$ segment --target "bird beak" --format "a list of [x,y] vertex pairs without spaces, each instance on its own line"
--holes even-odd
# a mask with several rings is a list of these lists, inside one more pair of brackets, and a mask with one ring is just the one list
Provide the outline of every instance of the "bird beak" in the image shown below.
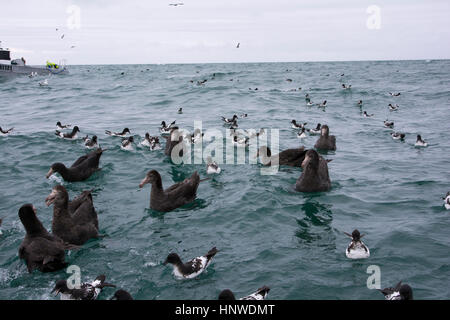
[[49,195],[45,200],[46,205],[49,206],[54,203],[54,202],[56,198],[56,193],[53,189],[52,191]]
[[145,177],[141,182],[139,185],[139,188],[141,188],[145,185],[149,183],[150,181],[149,177]]
[[309,157],[305,157],[301,165],[302,169],[304,169],[306,165],[309,160]]
[[59,294],[59,290],[55,288],[50,292],[53,293],[55,294],[55,296]]
[[46,176],[47,180],[54,172],[52,168],[51,167]]

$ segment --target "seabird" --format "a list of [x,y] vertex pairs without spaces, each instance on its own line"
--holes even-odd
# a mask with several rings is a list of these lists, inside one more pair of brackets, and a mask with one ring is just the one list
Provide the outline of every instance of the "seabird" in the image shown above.
[[327,103],[327,100],[325,100],[320,104],[317,106],[321,107],[326,107]]
[[345,89],[351,89],[351,85],[348,85],[342,84],[342,88]]
[[[180,132],[178,127],[172,127],[170,130],[170,135],[168,136],[163,136],[166,140],[165,150],[164,152],[166,156],[172,157],[172,149],[180,143],[184,144],[183,143],[183,136]],[[182,158],[183,154],[184,145],[181,145],[182,149],[181,147],[179,150],[178,156]]]
[[307,137],[305,130],[305,127],[302,127],[301,131],[300,131],[297,133],[297,137],[303,139]]
[[346,250],[346,254],[347,258],[352,259],[362,259],[367,258],[370,256],[370,252],[368,247],[361,241],[361,239],[364,235],[365,234],[361,235],[359,231],[356,229],[350,234],[346,232],[343,233],[352,239]]
[[60,121],[59,120],[56,124],[57,128],[62,129],[66,129],[71,127],[71,126],[70,124],[66,125],[62,125]]
[[164,190],[161,177],[157,170],[151,170],[146,175],[139,185],[142,189],[148,183],[152,184],[150,198],[150,208],[157,211],[164,212],[169,212],[179,207],[192,202],[196,199],[196,195],[199,184],[201,180],[196,170],[191,177],[173,185]]
[[185,263],[183,263],[180,257],[175,253],[170,253],[164,263],[164,265],[169,263],[173,265],[173,273],[177,278],[186,279],[191,279],[196,277],[205,271],[211,262],[212,258],[215,256],[218,251],[214,246],[207,254],[203,256],[197,257]]
[[361,101],[360,99],[357,104],[359,107],[362,107],[363,103],[362,99]]
[[[264,300],[267,296],[270,290],[270,288],[266,286],[264,286],[260,288],[255,292],[247,296],[241,298],[238,300]],[[234,295],[231,290],[227,289],[224,289],[219,295],[218,299],[221,300],[236,300]]]
[[363,115],[365,118],[371,117],[375,114],[370,114],[370,115],[365,111],[364,110]]
[[201,140],[204,135],[199,128],[196,128],[194,131],[194,133],[190,135],[188,135],[189,139],[189,142],[193,144],[197,143],[197,142],[201,141]]
[[233,123],[234,122],[238,119],[238,117],[235,113],[232,118],[226,118],[222,116],[223,117],[221,117],[224,123],[229,124]]
[[405,138],[405,134],[403,133],[395,132],[391,132],[391,135],[394,140],[403,140]]
[[14,128],[7,129],[5,130],[0,127],[0,131],[1,135],[9,135],[7,134],[11,133]]
[[61,280],[57,281],[55,286],[51,293],[55,293],[55,295],[61,294],[60,295],[61,300],[96,300],[98,296],[101,292],[104,287],[116,287],[115,285],[111,284],[105,282],[105,275],[99,275],[93,282],[89,283],[82,283],[79,288],[69,288],[66,280]]
[[86,148],[90,149],[97,148],[98,148],[98,144],[97,139],[98,139],[96,135],[94,135],[90,140],[87,135],[84,139]]
[[85,191],[71,201],[69,201],[69,196],[65,187],[58,185],[52,189],[52,191],[45,200],[46,206],[54,205],[53,212],[52,233],[62,239],[67,243],[75,245],[82,245],[89,240],[95,238],[99,238],[98,229],[98,218],[93,203],[91,191]]
[[312,129],[308,129],[308,131],[310,134],[311,135],[319,135],[321,132],[321,125],[319,122],[316,127],[317,128]]
[[95,172],[100,170],[98,167],[100,158],[102,154],[105,150],[100,148],[80,157],[74,162],[70,168],[67,168],[64,164],[60,163],[53,163],[51,167],[46,176],[47,179],[55,172],[59,173],[65,181],[72,182],[83,181],[87,179]]
[[151,141],[150,149],[153,151],[154,150],[160,150],[161,148],[160,142],[158,137],[153,137]]
[[144,146],[146,146],[150,147],[153,139],[153,136],[152,138],[148,132],[145,135],[144,141],[143,139],[140,144]]
[[41,81],[39,83],[40,86],[48,86],[48,79],[45,79]]
[[178,111],[178,114],[182,114],[183,112],[181,106]]
[[113,297],[110,298],[110,300],[134,300],[130,293],[122,289],[120,289],[115,292]]
[[394,288],[390,287],[391,288],[379,289],[379,290],[385,297],[386,300],[413,300],[413,294],[412,289],[408,284],[404,284],[400,281]]
[[305,158],[302,163],[303,172],[296,182],[295,189],[300,192],[313,192],[328,191],[331,187],[331,182],[329,177],[328,170],[327,161],[318,155],[317,151],[311,149],[306,152]]
[[296,129],[300,129],[304,128],[307,123],[305,121],[302,125],[302,123],[297,123],[296,120],[293,119],[291,122],[292,126],[291,124],[291,128]]
[[390,103],[389,104],[388,106],[390,111],[397,111],[399,107],[398,105],[394,105]]
[[239,48],[240,47],[240,43],[238,43],[236,47],[237,48]]
[[450,191],[449,191],[444,198],[442,198],[444,201],[444,205],[447,210],[450,210]]
[[273,165],[284,165],[289,166],[300,167],[305,157],[306,151],[304,147],[288,149],[282,151],[278,154],[272,156],[270,148],[266,146],[262,146],[258,149],[256,157],[260,157],[261,163],[266,166]]
[[415,145],[417,147],[426,147],[428,146],[427,141],[426,143],[423,139],[422,141],[421,135],[417,135],[417,139]]
[[322,125],[320,131],[321,129],[321,135],[317,141],[314,146],[314,148],[324,150],[336,150],[336,137],[333,135],[329,135],[329,127],[326,125]]
[[19,210],[18,215],[26,231],[25,237],[19,248],[19,258],[25,260],[27,267],[29,273],[36,269],[42,272],[53,272],[64,268],[68,265],[65,261],[65,249],[68,249],[67,245],[59,238],[49,233],[43,226],[36,214],[36,209],[30,204],[24,204]]
[[234,146],[241,147],[248,147],[249,145],[249,137],[241,138],[240,138],[236,135],[234,135],[233,138],[232,142]]
[[393,96],[400,96],[401,93],[400,92],[396,93],[389,92],[390,95]]
[[62,138],[67,139],[77,139],[78,136],[77,133],[80,132],[79,128],[78,126],[74,126],[72,130],[72,132],[68,133],[64,133],[58,130],[55,131],[55,135],[56,135]]
[[161,122],[160,133],[163,134],[168,134],[170,133],[172,128],[174,128],[176,121],[176,120],[174,121],[168,125],[167,126],[165,121],[163,121]]
[[121,145],[121,149],[123,150],[132,151],[134,150],[133,146],[134,138],[135,137],[131,136],[129,138],[122,140]]
[[389,128],[393,128],[394,127],[394,123],[393,121],[389,121],[387,118],[384,122],[384,126]]
[[212,161],[212,160],[211,156],[208,156],[207,159],[207,168],[206,173],[209,174],[220,174],[221,170],[221,169],[215,161]]
[[105,130],[105,134],[109,135],[110,136],[119,136],[123,137],[126,136],[127,132],[129,134],[131,134],[130,130],[128,128],[124,128],[122,132],[113,132],[109,130]]

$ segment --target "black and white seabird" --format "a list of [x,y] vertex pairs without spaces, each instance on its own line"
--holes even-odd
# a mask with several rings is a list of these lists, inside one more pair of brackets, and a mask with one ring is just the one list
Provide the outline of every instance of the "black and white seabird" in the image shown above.
[[121,149],[124,150],[128,151],[132,151],[134,150],[133,146],[134,138],[135,137],[131,136],[126,139],[122,140],[121,145]]
[[174,127],[176,122],[176,120],[174,121],[168,125],[167,126],[165,121],[163,121],[161,122],[160,131],[161,134],[169,134]]
[[196,277],[203,273],[210,264],[212,259],[218,251],[216,247],[213,247],[207,254],[203,256],[197,257],[185,263],[183,263],[180,257],[175,253],[170,253],[164,263],[165,264],[169,263],[173,265],[173,273],[177,278],[186,279],[191,279]]
[[397,111],[399,107],[397,104],[393,105],[394,104],[390,103],[388,105],[390,111]]
[[99,238],[98,229],[98,218],[93,203],[92,195],[90,191],[85,191],[71,201],[69,201],[69,196],[65,188],[60,185],[56,185],[45,201],[47,206],[54,205],[53,212],[52,233],[62,239],[67,243],[75,245],[82,245],[89,240],[95,238]]
[[178,110],[178,114],[182,114],[183,112],[182,108],[180,107]]
[[404,133],[396,132],[392,132],[390,133],[393,139],[396,140],[403,140],[405,138],[405,134]]
[[206,173],[209,174],[220,174],[221,170],[221,169],[216,162],[212,160],[211,156],[208,156],[207,159],[207,168]]
[[60,121],[59,120],[56,124],[57,128],[62,129],[66,129],[71,127],[71,126],[70,124],[66,125],[62,125]]
[[322,125],[320,131],[321,129],[321,135],[317,141],[314,146],[314,148],[324,150],[336,150],[336,137],[333,135],[329,135],[329,127],[326,125]]
[[72,182],[83,181],[89,178],[94,172],[99,171],[99,161],[102,154],[105,149],[100,148],[80,157],[74,162],[70,168],[67,168],[64,164],[60,163],[54,163],[51,167],[46,176],[47,180],[53,173],[58,173],[62,176],[65,181]]
[[297,137],[303,139],[307,137],[306,131],[304,130],[306,130],[305,127],[302,127],[300,131],[297,133]]
[[78,126],[74,126],[72,132],[68,133],[64,133],[58,130],[55,131],[55,135],[56,135],[62,138],[67,139],[77,139],[78,136],[77,133],[80,132],[79,128]]
[[307,123],[308,122],[301,123],[297,123],[295,119],[294,119],[292,120],[291,121],[291,128],[296,129],[300,129],[304,128]]
[[352,239],[346,250],[346,254],[347,258],[352,259],[362,259],[367,258],[370,256],[370,252],[368,247],[361,241],[361,238],[365,235],[363,234],[361,235],[359,231],[356,229],[350,234],[346,232],[343,233]]
[[422,139],[421,135],[417,135],[417,139],[415,145],[417,147],[427,147],[428,145],[428,143],[426,141],[422,140]]
[[400,96],[401,93],[400,92],[396,93],[389,92],[390,95],[393,96]]
[[[247,296],[245,296],[239,299],[240,300],[265,300],[270,290],[270,288],[266,286],[264,286],[260,288],[255,292]],[[227,289],[224,289],[219,295],[218,299],[221,300],[236,300],[234,295],[231,290]]]
[[122,132],[113,132],[109,130],[105,130],[105,134],[109,135],[110,136],[118,136],[123,137],[127,135],[128,134],[126,133],[131,134],[130,130],[128,128],[124,128]]
[[371,117],[375,114],[369,114],[365,111],[364,110],[363,115],[365,118]]
[[384,126],[389,128],[393,128],[394,127],[394,123],[393,121],[389,121],[387,118],[384,122]]
[[42,272],[52,272],[60,270],[66,267],[68,265],[65,261],[65,249],[68,249],[67,245],[58,237],[49,233],[43,226],[36,214],[36,209],[30,204],[24,204],[19,210],[19,217],[26,231],[25,237],[19,248],[19,258],[25,260],[27,267],[29,273],[36,269]]
[[317,128],[312,129],[308,129],[308,131],[310,134],[311,135],[319,135],[321,132],[321,125],[319,122],[316,127]]
[[303,172],[296,182],[295,189],[300,192],[313,192],[328,191],[331,187],[331,183],[328,172],[327,160],[320,157],[316,151],[311,149],[306,152],[305,158],[302,163]]
[[142,189],[148,183],[152,184],[150,198],[150,208],[157,211],[164,212],[168,212],[186,204],[193,202],[196,198],[198,186],[201,181],[197,171],[194,172],[191,177],[173,185],[164,190],[161,177],[157,170],[151,170],[146,175],[139,185]]
[[447,210],[450,210],[450,190],[443,199],[444,201],[444,205]]
[[321,107],[326,107],[327,103],[327,100],[325,100],[320,104],[317,106]]
[[250,138],[248,137],[241,137],[243,138],[236,136],[238,135],[234,135],[233,137],[232,144],[235,146],[245,148],[249,146],[249,142]]
[[84,139],[86,148],[90,149],[97,148],[99,147],[97,139],[98,139],[96,135],[95,134],[92,138],[88,138],[88,136],[87,135]]
[[361,101],[360,99],[357,104],[357,106],[362,107],[363,103],[362,99]]
[[390,287],[391,288],[379,289],[379,290],[385,297],[386,300],[413,300],[413,293],[412,289],[408,284],[404,284],[400,281],[394,288]]
[[342,89],[351,89],[351,85],[342,84]]
[[93,282],[89,283],[82,283],[79,288],[69,288],[66,280],[61,280],[57,281],[55,286],[51,293],[55,293],[55,295],[61,294],[60,295],[61,300],[96,300],[98,296],[101,292],[104,287],[116,287],[115,285],[105,282],[105,275],[99,275]]
[[226,118],[222,116],[222,118],[221,116],[223,122],[226,124],[230,124],[234,122],[238,119],[238,117],[235,113],[232,118]]

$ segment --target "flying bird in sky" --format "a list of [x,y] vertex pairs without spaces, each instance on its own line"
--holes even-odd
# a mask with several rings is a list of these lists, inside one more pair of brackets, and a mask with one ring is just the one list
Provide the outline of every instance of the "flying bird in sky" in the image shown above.
[[61,37],[62,40],[64,37],[64,33]]
[[185,4],[183,3],[171,3],[173,4],[169,4],[169,6],[179,6],[180,4],[180,6]]
[[240,43],[238,43],[236,47],[237,48],[239,48],[240,47]]

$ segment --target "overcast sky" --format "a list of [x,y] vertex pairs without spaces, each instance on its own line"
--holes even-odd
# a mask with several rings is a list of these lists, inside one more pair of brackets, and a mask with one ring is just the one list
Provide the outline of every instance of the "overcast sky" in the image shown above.
[[[13,57],[24,57],[29,64],[43,64],[48,59],[56,62],[65,58],[68,64],[155,63],[257,62],[284,61],[384,60],[389,59],[450,59],[450,0],[269,0],[115,0],[32,0],[10,1],[2,0],[0,8],[0,39],[2,46],[11,48]],[[183,2],[183,6],[169,6],[169,4]]]

